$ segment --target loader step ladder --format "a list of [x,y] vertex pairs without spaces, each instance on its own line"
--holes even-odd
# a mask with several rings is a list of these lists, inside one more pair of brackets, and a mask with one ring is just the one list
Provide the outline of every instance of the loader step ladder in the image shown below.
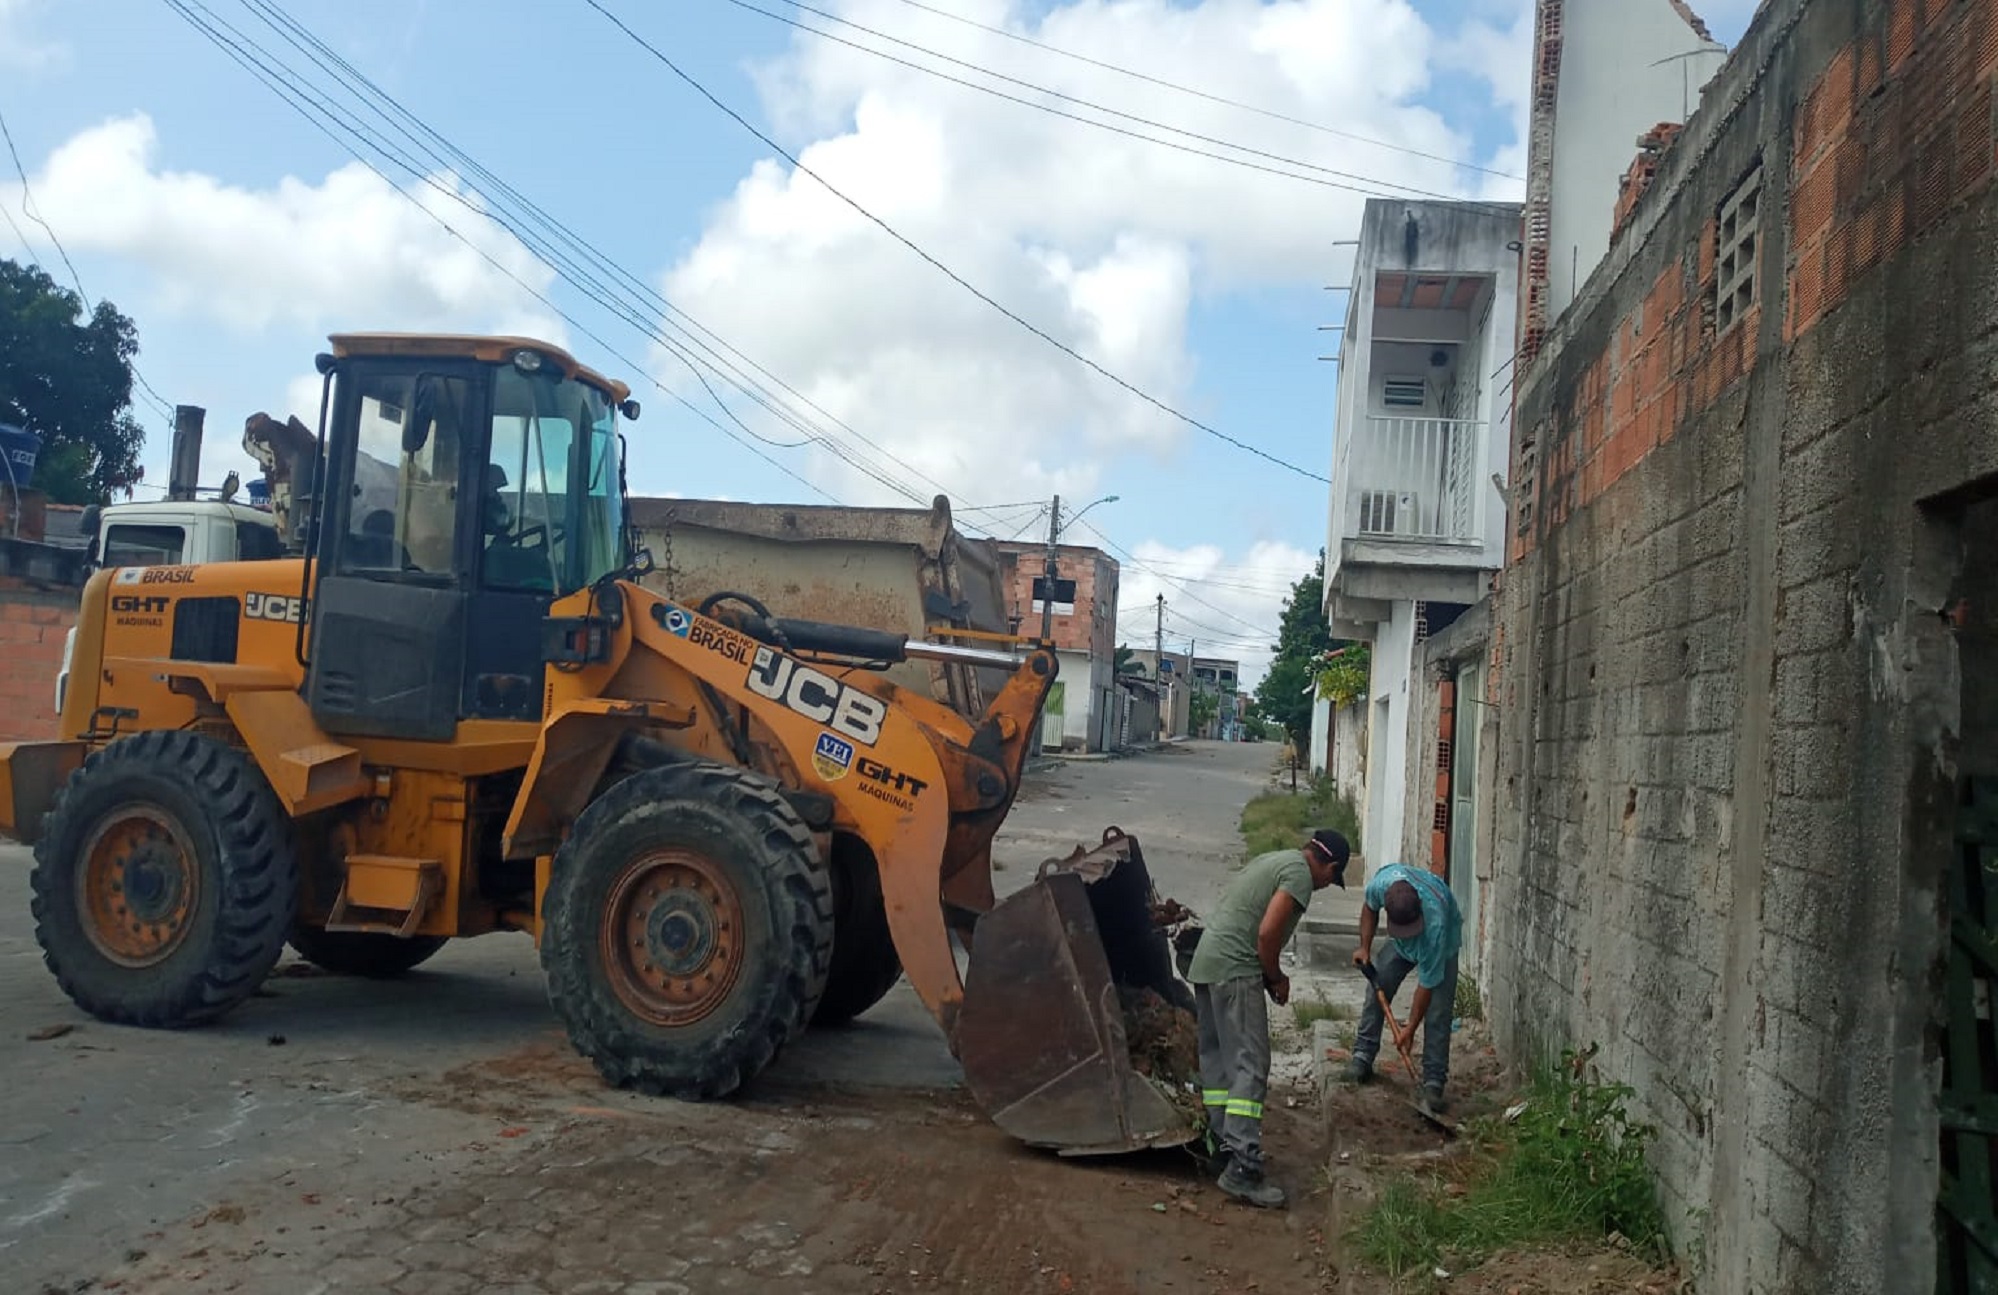
[[353,854],[346,857],[346,879],[324,926],[329,931],[386,933],[408,938],[416,932],[435,898],[443,892],[443,870],[439,860],[383,855]]

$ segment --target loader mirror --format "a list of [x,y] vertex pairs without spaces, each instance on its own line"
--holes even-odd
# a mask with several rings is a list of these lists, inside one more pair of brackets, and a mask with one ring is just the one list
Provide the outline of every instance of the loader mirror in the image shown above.
[[98,531],[101,517],[101,509],[95,503],[84,507],[80,515],[78,525],[78,533],[83,536],[90,537],[95,537]]
[[411,409],[402,430],[401,445],[405,455],[415,455],[423,449],[428,440],[432,423],[435,419],[438,400],[434,381],[428,377],[418,378]]
[[634,399],[627,399],[619,407],[620,414],[628,421],[635,421],[640,417],[640,403]]

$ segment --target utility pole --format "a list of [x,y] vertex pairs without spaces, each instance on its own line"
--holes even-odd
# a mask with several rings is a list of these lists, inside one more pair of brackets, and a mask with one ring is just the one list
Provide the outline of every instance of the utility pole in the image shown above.
[[1163,740],[1169,720],[1170,702],[1164,685],[1163,620],[1165,608],[1165,600],[1162,591],[1156,597],[1156,613],[1154,681],[1158,686],[1161,705],[1158,711],[1155,740]]
[[1042,641],[1052,641],[1052,608],[1058,571],[1057,552],[1061,509],[1060,498],[1058,494],[1053,497],[1044,568],[1045,584],[1042,601],[1043,605],[1041,635]]
[[1195,640],[1189,636],[1187,651],[1187,676],[1189,691],[1189,737],[1197,736],[1191,731],[1194,727],[1191,717],[1191,707],[1192,699],[1199,694],[1198,678],[1194,663]]

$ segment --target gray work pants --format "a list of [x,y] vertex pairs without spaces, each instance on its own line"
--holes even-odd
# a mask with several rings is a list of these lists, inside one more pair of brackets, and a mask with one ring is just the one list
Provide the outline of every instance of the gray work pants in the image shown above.
[[[1431,1003],[1423,1025],[1422,1084],[1442,1090],[1448,1077],[1455,993],[1458,976],[1458,958],[1449,958],[1443,982],[1432,991]],[[1356,1036],[1353,1058],[1373,1065],[1382,1042],[1384,1014],[1369,985]],[[1380,988],[1392,1002],[1399,987],[1415,966],[1389,942],[1384,956],[1376,960],[1375,969]]]
[[1212,1134],[1240,1171],[1259,1174],[1263,1164],[1261,1137],[1263,1108],[1270,1068],[1270,1041],[1264,985],[1259,975],[1195,987],[1203,1100]]

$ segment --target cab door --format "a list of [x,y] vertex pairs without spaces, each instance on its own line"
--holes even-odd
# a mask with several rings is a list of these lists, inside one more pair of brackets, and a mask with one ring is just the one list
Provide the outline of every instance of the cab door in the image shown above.
[[328,734],[441,741],[454,737],[465,669],[468,606],[476,536],[472,516],[483,454],[484,388],[480,366],[447,362],[371,360],[336,372],[307,673],[307,704]]

